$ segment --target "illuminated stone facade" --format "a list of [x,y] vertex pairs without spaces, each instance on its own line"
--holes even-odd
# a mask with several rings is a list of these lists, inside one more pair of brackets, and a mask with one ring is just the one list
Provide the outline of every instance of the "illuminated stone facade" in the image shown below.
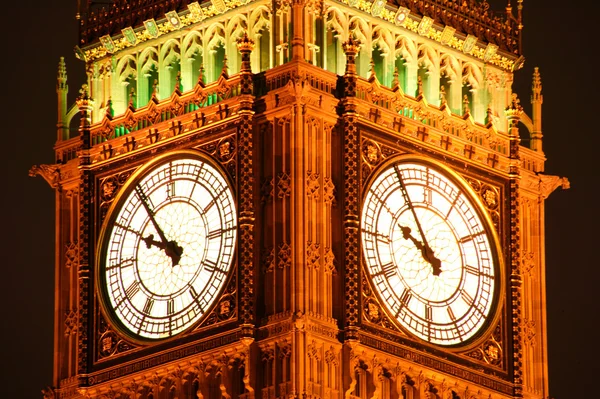
[[[55,164],[32,167],[56,190],[56,286],[54,386],[45,390],[45,398],[328,398],[546,398],[548,394],[544,254],[544,199],[558,186],[568,187],[568,180],[544,175],[541,120],[541,80],[537,68],[533,79],[532,118],[526,116],[512,90],[513,72],[521,67],[520,40],[521,2],[510,18],[493,17],[486,3],[445,0],[385,2],[360,0],[225,1],[197,2],[167,1],[117,1],[107,10],[83,10],[78,57],[85,61],[88,79],[74,107],[67,104],[66,66],[60,61],[58,79],[59,116]],[[235,191],[238,227],[236,257],[220,297],[192,329],[169,339],[152,342],[136,339],[114,323],[100,297],[100,237],[107,214],[132,175],[155,157],[184,149],[198,151],[219,166]],[[384,164],[403,156],[417,156],[443,164],[465,182],[497,238],[498,285],[490,318],[473,340],[449,347],[430,344],[411,335],[399,324],[375,292],[362,260],[360,214],[367,184]],[[518,124],[525,126],[530,135],[521,143]],[[70,133],[70,126],[79,123],[78,133]]]

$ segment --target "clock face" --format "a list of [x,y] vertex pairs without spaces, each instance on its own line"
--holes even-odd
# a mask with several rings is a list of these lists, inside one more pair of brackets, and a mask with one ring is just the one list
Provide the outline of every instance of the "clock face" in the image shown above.
[[459,345],[472,339],[481,329],[490,315],[498,285],[493,240],[477,207],[462,184],[442,167],[420,161],[402,161],[386,167],[368,187],[362,211],[361,230],[363,253],[367,271],[375,289],[390,314],[411,334],[430,343],[446,346]]
[[182,158],[169,157],[136,174],[125,187],[108,214],[102,241],[99,271],[104,301],[111,317],[133,337],[145,339],[161,339],[171,337],[186,330],[197,323],[212,305],[224,286],[233,262],[237,228],[235,203],[232,191],[222,173],[200,157],[186,153]]

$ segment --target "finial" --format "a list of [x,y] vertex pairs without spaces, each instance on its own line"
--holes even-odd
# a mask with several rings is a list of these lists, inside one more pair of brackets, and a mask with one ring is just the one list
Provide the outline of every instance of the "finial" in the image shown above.
[[66,65],[64,59],[64,57],[60,57],[59,64],[58,63],[57,82],[57,90],[66,90],[67,88],[67,83],[66,85],[67,80]]
[[369,81],[374,81],[372,80],[376,79],[375,67],[375,63],[372,57],[370,60]]
[[158,85],[158,80],[156,79],[155,79],[152,86],[152,96],[156,98]]
[[57,78],[60,80],[66,80],[67,77],[66,72],[66,65],[64,57],[60,57],[58,67],[58,71]]
[[[135,106],[135,88],[133,87],[131,87],[129,94],[129,99],[128,106],[134,108]],[[112,105],[112,102],[111,103]]]
[[107,102],[106,111],[106,115],[110,120],[114,115],[114,110],[112,106],[112,100],[110,97]]
[[392,89],[395,90],[399,87],[399,75],[397,65],[394,70],[392,84]]
[[229,76],[228,74],[227,55],[224,55],[222,68],[221,73],[222,76],[227,79]]
[[87,84],[83,84],[80,89],[79,92],[80,93],[76,100],[76,103],[79,109],[86,108],[90,108],[93,103],[93,101],[89,94],[89,89]]
[[486,124],[491,124],[493,119],[493,113],[492,109],[491,104],[488,104],[486,112]]
[[542,86],[541,80],[541,76],[539,72],[539,67],[534,67],[533,80],[533,89],[536,90],[536,89],[541,90]]
[[440,99],[440,105],[441,107],[445,107],[447,104],[447,102],[445,88],[443,85],[440,88],[440,93],[439,91]]
[[203,86],[205,85],[204,69],[203,65],[201,64],[198,71],[199,72],[197,84]]
[[178,91],[180,92],[182,88],[181,81],[181,71],[178,71],[176,77],[175,82],[175,86],[174,91]]
[[512,93],[512,99],[510,104],[508,105],[507,110],[521,111],[522,113],[523,109],[521,105],[520,106],[520,101],[517,94],[516,93]]
[[520,119],[521,115],[523,112],[523,108],[520,103],[520,101],[516,93],[512,93],[512,99],[510,103],[505,110],[505,114],[507,118],[512,124],[516,126],[516,125]]
[[243,35],[237,40],[237,46],[239,51],[242,52],[246,51],[250,52],[253,51],[255,44],[254,40],[251,39],[248,35],[246,31],[245,31]]
[[469,106],[470,102],[469,103],[468,95],[465,94],[463,98],[463,111],[464,115],[466,115],[470,114],[470,110]]
[[356,74],[355,58],[360,48],[360,41],[356,39],[352,36],[349,36],[348,40],[342,43],[342,48],[346,56],[346,69],[345,74]]

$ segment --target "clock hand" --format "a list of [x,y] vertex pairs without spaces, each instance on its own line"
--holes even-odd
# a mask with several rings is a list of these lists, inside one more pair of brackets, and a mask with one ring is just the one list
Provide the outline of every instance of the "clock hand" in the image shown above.
[[420,252],[425,261],[431,264],[433,270],[432,274],[438,276],[441,272],[441,262],[433,253],[433,252],[429,246],[419,241],[411,235],[411,230],[408,226],[403,226],[399,224],[399,226],[402,231],[404,239],[411,240]]
[[409,196],[397,166],[393,166],[399,182],[402,194],[412,213],[422,240],[421,242],[420,242],[410,235],[410,228],[399,225],[402,230],[404,239],[411,239],[420,251],[423,257],[433,268],[432,275],[439,276],[441,272],[441,261],[434,255],[433,251],[427,242],[425,235],[421,226],[415,210]]
[[160,242],[154,240],[154,236],[151,234],[147,237],[142,239],[146,244],[149,249],[152,244],[164,251],[166,255],[170,257],[172,261],[172,266],[178,265],[183,252],[183,248],[177,244],[177,242],[173,240],[169,241],[155,219],[153,210],[150,207],[147,201],[147,197],[137,185],[135,189],[147,213],[161,240]]

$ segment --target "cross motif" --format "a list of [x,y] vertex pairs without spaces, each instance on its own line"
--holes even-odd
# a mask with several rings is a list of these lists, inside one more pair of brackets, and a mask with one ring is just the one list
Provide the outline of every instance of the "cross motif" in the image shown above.
[[441,141],[441,146],[447,151],[452,144],[452,141],[450,137],[448,136],[442,136]]
[[197,128],[201,127],[205,124],[206,120],[206,117],[204,113],[202,112],[199,112],[195,113],[193,122],[195,123],[196,127]]
[[474,146],[470,145],[465,145],[464,151],[465,157],[466,155],[469,159],[473,159],[472,158],[475,153],[475,151]]
[[175,136],[179,135],[182,131],[182,126],[181,121],[175,121],[177,122],[173,122],[170,128],[170,129],[173,133],[173,136]]
[[393,127],[394,130],[400,133],[405,125],[402,119],[403,118],[394,118]]
[[103,154],[104,159],[108,159],[112,157],[113,154],[112,145],[108,144],[109,145],[103,145],[102,156]]
[[227,104],[223,105],[220,104],[219,106],[218,113],[221,120],[226,118],[227,117],[229,112],[229,108]]
[[381,112],[379,109],[375,108],[371,108],[370,112],[369,117],[370,120],[376,123],[381,116]]
[[495,168],[499,160],[499,158],[497,154],[493,154],[489,153],[487,159],[487,163],[490,167]]
[[148,139],[151,144],[155,143],[158,141],[159,137],[158,129],[150,129],[147,136]]
[[134,137],[131,137],[127,136],[125,142],[124,146],[125,146],[128,152],[131,151],[136,148],[137,143],[136,142]]
[[417,138],[418,138],[422,141],[425,141],[427,138],[429,134],[428,135],[427,128],[425,127],[419,127],[416,132]]

